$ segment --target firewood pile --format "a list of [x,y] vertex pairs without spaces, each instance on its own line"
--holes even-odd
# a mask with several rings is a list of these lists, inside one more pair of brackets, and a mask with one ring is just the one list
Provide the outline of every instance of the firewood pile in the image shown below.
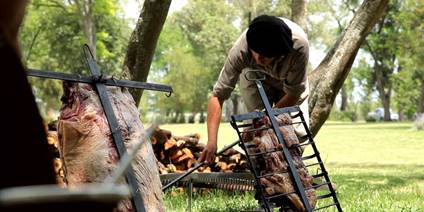
[[[151,141],[155,155],[158,161],[159,170],[161,174],[174,173],[178,173],[183,172],[194,166],[194,165],[200,156],[205,144],[199,142],[200,138],[200,134],[194,134],[183,136],[172,135],[171,131],[170,131],[157,127],[151,137]],[[205,166],[198,169],[199,172],[243,172],[248,171],[248,163],[246,157],[238,151],[232,148],[223,153],[221,156],[217,156],[214,163]]]
[[[172,135],[171,131],[165,130],[158,127],[155,130],[150,139],[154,150],[155,155],[158,160],[158,163],[160,174],[175,173],[180,173],[185,171],[194,166],[194,165],[200,156],[205,144],[199,142],[200,138],[200,134],[194,134],[183,136],[178,136]],[[215,162],[206,166],[201,167],[196,171],[201,172],[245,172],[249,171],[246,157],[238,151],[232,148],[223,153],[221,156],[217,156]],[[48,145],[54,157],[53,163],[56,174],[57,183],[62,187],[66,186],[63,163],[60,157],[58,135],[56,130],[55,122],[46,126]]]
[[54,170],[56,174],[56,180],[59,186],[65,187],[65,174],[64,172],[62,160],[60,159],[59,146],[59,142],[56,125],[56,122],[53,123],[51,123],[46,126],[47,137],[47,141],[49,145],[50,152],[52,153],[54,158],[53,161]]

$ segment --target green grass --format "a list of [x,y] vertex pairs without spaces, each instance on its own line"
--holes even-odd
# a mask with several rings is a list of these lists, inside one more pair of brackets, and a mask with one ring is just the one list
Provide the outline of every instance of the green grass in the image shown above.
[[[411,129],[412,123],[351,123],[327,122],[320,131],[315,140],[331,179],[337,186],[338,197],[344,211],[355,211],[359,212],[368,211],[394,211],[424,211],[424,131],[415,131]],[[255,208],[256,204],[252,193],[230,193],[212,190],[206,193],[195,193],[192,207],[193,211],[237,211]],[[201,134],[202,141],[206,143],[206,126],[197,124],[190,125],[165,125],[160,127],[171,130],[176,135],[182,135],[196,132]],[[187,206],[187,199],[185,193],[180,193],[173,197],[168,191],[165,197],[165,205],[168,211],[185,211]],[[220,128],[219,143],[220,147],[233,142],[237,139],[236,133],[228,123],[223,123]],[[305,155],[311,152],[307,148]]]

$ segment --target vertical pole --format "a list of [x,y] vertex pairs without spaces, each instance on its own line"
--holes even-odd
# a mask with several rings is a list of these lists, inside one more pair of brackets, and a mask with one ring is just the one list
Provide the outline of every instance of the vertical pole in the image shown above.
[[255,80],[256,85],[258,89],[261,99],[263,102],[265,108],[265,112],[269,118],[270,121],[272,125],[273,130],[277,137],[279,142],[282,143],[284,156],[289,166],[289,169],[295,182],[296,186],[297,193],[299,194],[306,210],[307,211],[312,211],[308,200],[306,196],[305,190],[301,181],[298,173],[294,164],[293,163],[293,159],[282,136],[278,126],[279,126],[275,118],[275,115],[272,109],[263,87],[263,86],[260,80]]
[[[121,132],[119,128],[119,125],[115,116],[112,105],[110,101],[107,93],[107,89],[105,85],[99,82],[93,82],[104,110],[110,128],[114,143],[117,149],[118,155],[120,158],[127,152],[123,141]],[[145,212],[143,200],[138,189],[137,183],[132,166],[130,166],[126,175],[126,179],[130,187],[132,195],[132,202],[137,212]],[[92,54],[88,46],[84,45],[84,54],[88,51],[90,55],[86,55],[86,59],[93,78],[98,80],[101,76],[101,74],[97,67],[96,63]]]
[[193,189],[193,181],[190,177],[188,188],[189,186],[188,191],[189,192],[188,196],[189,194],[188,199],[188,207],[187,211],[190,212],[191,212],[192,205]]

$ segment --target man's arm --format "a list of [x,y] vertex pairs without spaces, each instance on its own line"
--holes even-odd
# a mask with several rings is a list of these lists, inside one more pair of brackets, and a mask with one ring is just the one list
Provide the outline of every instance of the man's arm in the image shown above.
[[209,98],[208,108],[207,125],[208,137],[208,141],[199,159],[199,162],[206,161],[210,163],[214,162],[215,158],[215,154],[217,150],[217,137],[222,111],[222,105],[217,96],[212,95],[210,99]]
[[246,41],[245,36],[246,30],[238,39],[230,50],[226,60],[216,83],[213,88],[212,95],[208,103],[207,127],[208,135],[208,142],[203,151],[198,161],[200,162],[205,161],[210,162],[214,162],[215,158],[215,154],[217,149],[217,138],[218,130],[220,123],[222,111],[222,105],[223,101],[229,98],[236,85],[240,74],[243,68],[246,67],[247,61],[245,61],[245,55],[248,50]]

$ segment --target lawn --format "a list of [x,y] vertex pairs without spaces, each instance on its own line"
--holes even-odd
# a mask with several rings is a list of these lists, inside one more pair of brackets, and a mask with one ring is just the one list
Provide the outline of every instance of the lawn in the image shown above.
[[[359,212],[370,211],[424,211],[424,131],[415,131],[411,129],[411,123],[351,123],[327,122],[315,138],[319,150],[329,172],[331,180],[337,184],[338,197],[344,211],[355,211]],[[252,193],[229,193],[221,191],[212,190],[195,194],[191,211],[237,211],[256,208]],[[187,206],[185,193],[175,189],[166,193],[165,198],[166,211],[185,211]],[[176,135],[183,135],[196,132],[200,134],[202,142],[206,142],[206,126],[201,124],[186,124],[182,125],[163,125],[162,128],[170,130]],[[227,122],[220,126],[219,147],[231,143],[237,139],[236,133]],[[308,155],[308,150],[304,153]]]

